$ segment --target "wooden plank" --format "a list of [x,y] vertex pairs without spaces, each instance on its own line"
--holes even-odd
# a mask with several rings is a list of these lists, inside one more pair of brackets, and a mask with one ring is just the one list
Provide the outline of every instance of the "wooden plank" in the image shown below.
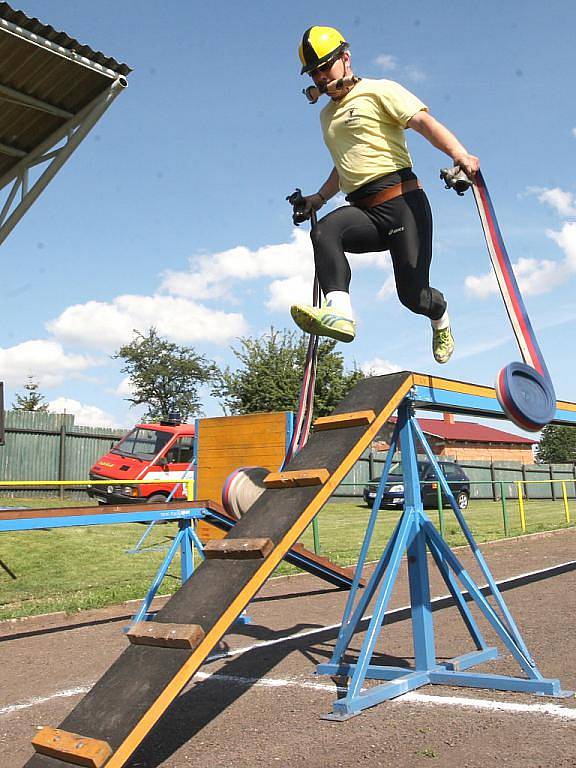
[[315,432],[334,429],[362,426],[366,426],[372,423],[376,417],[374,410],[365,410],[354,412],[346,413],[318,418],[313,425]]
[[243,466],[261,466],[273,471],[282,465],[286,450],[286,412],[278,412],[270,414],[252,414],[244,416],[216,417],[199,420],[196,483],[196,492],[201,495],[219,499],[226,478],[235,470]]
[[322,485],[326,483],[330,476],[330,472],[325,468],[316,468],[312,469],[298,470],[279,472],[271,472],[264,480],[264,485],[268,488],[281,488],[300,487]]
[[45,726],[32,740],[33,746],[37,753],[58,759],[64,762],[89,768],[102,768],[113,753],[112,749],[107,742],[58,729]]
[[266,537],[259,537],[257,538],[229,538],[215,539],[207,542],[204,546],[204,554],[207,559],[231,559],[238,560],[263,559],[268,556],[273,549],[274,545],[271,539]]
[[196,531],[202,543],[217,538],[224,538],[228,532],[217,527],[213,523],[209,523],[203,520],[198,520],[196,527]]
[[130,642],[137,645],[146,645],[170,648],[185,648],[193,650],[200,644],[205,634],[201,626],[196,624],[180,624],[150,621],[137,622],[126,634]]

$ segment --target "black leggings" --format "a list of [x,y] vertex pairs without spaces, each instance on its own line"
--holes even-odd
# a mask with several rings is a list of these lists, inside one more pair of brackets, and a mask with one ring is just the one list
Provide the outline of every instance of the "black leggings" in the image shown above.
[[[446,308],[446,302],[442,293],[429,285],[429,271],[432,255],[432,217],[428,200],[423,190],[418,189],[376,207],[364,210],[352,205],[339,208],[321,219],[311,233],[316,269],[323,294],[333,291],[349,291],[351,272],[345,252],[358,253],[389,250],[392,260],[398,297],[403,304],[415,313],[424,315],[433,320],[440,320]],[[409,169],[404,169],[363,187],[348,198],[352,202],[367,194],[371,194],[406,179],[415,177]]]

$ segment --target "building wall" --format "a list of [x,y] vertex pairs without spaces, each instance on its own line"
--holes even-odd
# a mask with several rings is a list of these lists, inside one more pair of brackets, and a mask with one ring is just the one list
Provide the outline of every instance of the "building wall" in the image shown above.
[[[462,442],[458,441],[450,442],[427,434],[427,439],[435,454],[439,456],[446,456],[463,461],[515,461],[524,464],[535,464],[532,445],[513,443]],[[384,451],[388,449],[392,430],[389,425],[385,425],[373,447],[378,451]]]
[[470,460],[475,461],[496,461],[519,462],[523,464],[534,464],[534,457],[531,445],[516,444],[476,443],[455,442],[451,443],[430,438],[428,439],[436,455],[441,456],[448,456],[460,461]]

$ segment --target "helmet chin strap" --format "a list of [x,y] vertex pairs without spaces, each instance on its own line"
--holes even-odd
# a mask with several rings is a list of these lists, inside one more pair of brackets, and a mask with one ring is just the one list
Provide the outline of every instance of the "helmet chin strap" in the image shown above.
[[316,104],[321,95],[325,94],[332,98],[341,99],[362,79],[353,74],[329,82],[319,86],[313,85],[308,87],[302,91],[310,104]]

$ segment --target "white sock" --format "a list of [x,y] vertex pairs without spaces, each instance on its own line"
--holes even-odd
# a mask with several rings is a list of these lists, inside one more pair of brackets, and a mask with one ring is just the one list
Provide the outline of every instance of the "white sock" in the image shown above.
[[342,291],[331,291],[326,294],[326,306],[334,310],[339,314],[348,319],[352,320],[354,316],[349,293]]
[[437,320],[431,320],[431,324],[433,329],[439,330],[447,328],[450,326],[450,321],[449,316],[447,310],[445,310],[441,318]]

